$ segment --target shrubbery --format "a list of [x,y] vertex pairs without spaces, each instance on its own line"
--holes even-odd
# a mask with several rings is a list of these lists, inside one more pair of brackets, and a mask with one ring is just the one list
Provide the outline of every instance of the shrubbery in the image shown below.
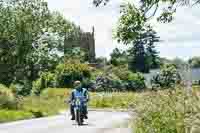
[[31,94],[32,86],[32,82],[26,79],[22,80],[17,81],[19,82],[13,82],[10,86],[10,87],[15,94],[15,95],[22,96],[27,96]]
[[1,84],[0,85],[0,109],[17,109],[17,102],[15,97],[10,89],[5,86]]
[[97,91],[109,91],[120,90],[121,88],[120,89],[121,85],[120,87],[121,84],[117,84],[121,81],[120,80],[116,75],[112,74],[107,74],[109,75],[102,75],[97,77],[94,84],[96,92]]
[[107,68],[106,72],[100,73],[99,71],[98,74],[96,76],[95,80],[93,80],[91,84],[92,84],[93,87],[91,88],[95,88],[96,91],[136,91],[140,90],[145,89],[145,80],[144,76],[140,73],[134,73],[130,72],[126,66],[120,66],[118,67],[111,67]]
[[76,80],[85,81],[85,83],[87,78],[89,81],[88,80],[88,84],[89,82],[91,78],[91,70],[89,66],[85,64],[83,64],[77,61],[68,61],[63,64],[59,64],[53,72],[45,72],[41,73],[40,78],[33,82],[33,86],[32,93],[38,95],[46,88],[53,88],[57,87],[60,88],[73,87],[73,82]]
[[40,77],[40,78],[33,82],[33,86],[32,93],[37,94],[35,95],[39,95],[42,91],[43,90],[46,88],[50,87],[54,88],[52,87],[56,87],[56,75],[53,73],[47,72],[43,72]]
[[90,78],[91,76],[91,71],[89,66],[85,64],[82,64],[78,62],[68,62],[64,64],[59,64],[56,69],[55,72],[55,73],[57,76],[57,82],[59,87],[72,87],[73,83],[75,80],[79,80],[81,81],[86,78]]
[[132,73],[131,70],[130,72],[126,66],[123,66],[119,67],[114,67],[112,70],[113,73],[118,76],[121,81],[122,85],[122,88],[126,89],[124,90],[128,90],[135,91],[145,89],[145,80],[144,76],[140,73]]
[[154,76],[151,82],[152,82],[153,89],[164,88],[168,88],[172,87],[174,88],[176,84],[180,83],[181,81],[181,77],[176,67],[174,66],[176,65],[166,64],[168,65],[164,65],[161,69],[160,73],[158,75]]
[[140,73],[130,73],[130,74],[126,76],[128,77],[127,81],[123,81],[126,83],[126,89],[128,90],[137,91],[145,89],[145,80],[144,76]]

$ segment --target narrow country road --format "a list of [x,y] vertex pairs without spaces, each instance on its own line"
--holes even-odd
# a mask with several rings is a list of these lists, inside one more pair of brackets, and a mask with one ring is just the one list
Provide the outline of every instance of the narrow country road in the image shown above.
[[4,124],[0,124],[0,133],[131,133],[131,130],[127,128],[114,128],[114,126],[121,124],[125,122],[130,118],[129,114],[125,112],[105,111],[90,111],[89,114],[89,119],[84,123],[86,124],[80,127],[73,122],[74,121],[69,120],[70,118],[69,113],[63,113],[60,115],[53,117],[28,120],[21,121],[8,123]]

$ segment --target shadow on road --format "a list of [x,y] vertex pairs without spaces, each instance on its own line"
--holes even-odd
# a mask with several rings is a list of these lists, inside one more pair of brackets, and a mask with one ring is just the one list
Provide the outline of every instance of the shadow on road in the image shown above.
[[[92,126],[94,125],[87,123],[83,123],[85,124],[80,125],[81,127],[88,126]],[[78,124],[76,123],[71,124],[74,126],[78,126]]]

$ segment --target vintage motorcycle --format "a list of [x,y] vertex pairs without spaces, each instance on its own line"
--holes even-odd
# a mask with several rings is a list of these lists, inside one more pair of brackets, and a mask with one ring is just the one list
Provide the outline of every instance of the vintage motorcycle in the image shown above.
[[74,106],[75,120],[76,121],[78,125],[83,125],[84,119],[84,114],[85,116],[84,111],[85,102],[82,98],[82,97],[77,96],[74,102]]

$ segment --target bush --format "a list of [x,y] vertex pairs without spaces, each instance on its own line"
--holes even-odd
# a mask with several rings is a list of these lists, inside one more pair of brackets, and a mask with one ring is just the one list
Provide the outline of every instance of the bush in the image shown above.
[[41,95],[40,94],[42,91],[43,90],[46,88],[51,87],[56,87],[56,75],[52,73],[48,72],[43,72],[40,77],[40,78],[33,82],[33,86],[32,93],[37,95]]
[[27,96],[31,94],[32,86],[32,82],[31,81],[26,79],[27,80],[20,80],[16,82],[13,82],[10,86],[10,87],[16,96]]
[[92,82],[92,85],[95,86],[96,91],[135,91],[145,89],[145,80],[144,76],[140,73],[133,73],[130,71],[129,71],[127,66],[123,66],[115,67],[111,66],[106,69],[106,72],[102,73],[99,72],[95,80],[95,81]]
[[129,68],[122,66],[124,67],[114,67],[112,70],[113,73],[118,76],[121,81],[123,88],[125,88],[127,90],[131,90],[133,91],[145,89],[145,80],[144,76],[140,73],[132,73],[132,72],[127,69]]
[[70,89],[56,88],[47,88],[46,90],[42,91],[41,96],[41,97],[48,98],[56,98],[54,97],[64,98],[62,99],[69,97],[69,96],[71,92],[71,90]]
[[93,80],[86,78],[88,79],[84,79],[82,82],[82,87],[85,88],[86,88],[92,91],[95,89],[95,80]]
[[0,123],[8,122],[12,121],[21,120],[34,118],[33,114],[29,112],[22,111],[18,111],[4,110],[0,110]]
[[94,69],[91,73],[91,80],[96,80],[96,78],[103,75],[104,73],[104,71],[100,69]]
[[174,88],[177,83],[180,83],[181,79],[181,77],[178,71],[175,66],[175,65],[168,64],[166,65],[161,68],[161,72],[155,76],[153,78],[151,82],[153,89],[164,88]]
[[68,63],[70,62],[67,63],[58,65],[55,71],[57,76],[58,87],[71,87],[73,86],[73,82],[76,80],[80,80],[81,81],[85,78],[90,78],[91,76],[91,71],[89,66],[85,64],[77,63],[79,62],[75,63]]
[[121,87],[120,80],[117,76],[111,73],[111,74],[106,75],[102,75],[96,78],[95,84],[94,87],[95,85],[95,90],[98,91],[110,91],[123,89]]
[[17,102],[11,90],[5,86],[1,84],[0,85],[0,108],[3,109],[17,109]]
[[144,76],[140,73],[129,73],[127,76],[128,80],[127,78],[127,81],[123,81],[128,84],[126,86],[127,90],[135,91],[145,89],[145,80]]

